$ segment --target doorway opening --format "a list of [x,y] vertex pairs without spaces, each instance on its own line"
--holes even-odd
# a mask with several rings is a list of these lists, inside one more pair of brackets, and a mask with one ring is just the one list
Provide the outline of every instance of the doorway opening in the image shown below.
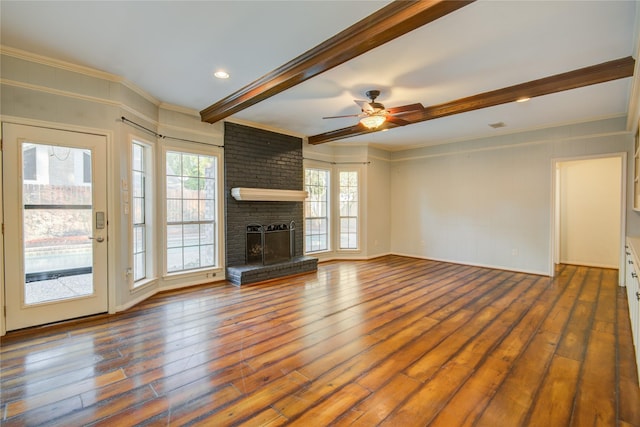
[[552,245],[551,276],[555,270],[555,266],[560,263],[619,269],[624,261],[625,217],[626,197],[625,199],[626,152],[601,156],[553,160],[553,188]]

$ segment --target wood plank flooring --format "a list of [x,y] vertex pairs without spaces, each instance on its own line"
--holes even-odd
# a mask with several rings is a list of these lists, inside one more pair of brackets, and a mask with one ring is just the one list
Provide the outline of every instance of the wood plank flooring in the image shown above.
[[316,273],[240,288],[222,283],[160,294],[124,313],[9,334],[2,338],[0,349],[1,424],[5,426],[155,425],[338,426],[640,426],[640,397],[625,292],[617,286],[617,270],[561,265],[553,278],[393,256],[367,261],[322,263]]

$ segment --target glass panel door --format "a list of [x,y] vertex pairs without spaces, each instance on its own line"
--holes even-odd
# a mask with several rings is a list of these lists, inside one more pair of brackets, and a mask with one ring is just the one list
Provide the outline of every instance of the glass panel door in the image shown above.
[[5,264],[6,325],[8,330],[43,324],[107,311],[108,305],[107,293],[106,144],[105,136],[10,124],[4,124],[3,191],[4,196],[5,244],[4,260]]
[[[26,305],[86,296],[94,293],[92,275],[93,254],[92,235],[92,202],[91,151],[79,148],[22,142],[22,184],[24,260],[24,293]],[[36,162],[32,162],[28,153],[35,153]]]

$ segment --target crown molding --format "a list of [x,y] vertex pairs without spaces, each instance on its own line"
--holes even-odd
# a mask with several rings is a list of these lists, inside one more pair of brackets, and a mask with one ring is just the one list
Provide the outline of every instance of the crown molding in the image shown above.
[[79,74],[104,80],[115,83],[121,84],[147,100],[157,106],[162,105],[160,101],[145,91],[140,88],[132,82],[121,76],[92,68],[65,61],[2,45],[0,45],[0,54],[31,62]]
[[262,124],[240,119],[234,118],[226,118],[224,121],[241,125],[251,127],[281,134],[301,138],[306,142],[307,135],[287,130],[272,126],[269,126]]
[[[162,102],[152,96],[128,80],[120,76],[88,67],[60,60],[3,45],[0,45],[0,54],[30,62],[103,80],[124,86],[136,93],[160,109],[181,113],[200,120],[199,111],[192,109]],[[133,115],[154,125],[172,129],[210,137],[212,135],[204,132],[160,122],[157,118],[150,117],[132,108],[120,101],[103,98],[49,87],[0,77],[0,84],[61,96],[117,107]]]
[[[556,122],[551,124],[535,126],[513,130],[506,128],[502,128],[499,130],[488,130],[484,133],[475,135],[472,137],[451,138],[433,143],[424,143],[411,145],[393,146],[386,146],[370,144],[371,147],[392,153],[396,153],[432,147],[484,140],[492,138],[498,138],[556,128],[586,124],[595,122],[627,117],[627,113],[618,113],[616,114],[606,115],[595,117],[585,120],[579,120]],[[620,131],[611,131],[616,135]]]
[[[119,109],[149,123],[157,128],[171,129],[180,132],[208,137],[215,137],[220,135],[220,131],[214,131],[213,128],[211,133],[196,130],[193,128],[174,125],[160,121],[156,118],[150,117],[120,101],[113,100],[57,89],[51,88],[46,86],[38,85],[1,78],[0,79],[0,85],[10,86],[69,98],[105,105]],[[197,114],[193,118],[198,119]]]
[[180,113],[195,117],[200,119],[199,111],[194,109],[189,108],[163,102],[161,102],[157,105],[159,109],[171,111]]
[[394,158],[389,160],[391,162],[402,162],[433,158],[444,157],[471,153],[501,150],[552,143],[562,143],[580,140],[629,135],[630,131],[614,131],[583,135],[578,135],[548,139],[540,139],[522,142],[475,148],[455,148],[450,151],[424,154],[405,157]]
[[118,83],[122,83],[124,79],[121,77],[107,72],[101,71],[88,67],[57,59],[14,48],[3,45],[0,45],[0,54],[1,54],[28,61],[65,70]]
[[150,117],[138,111],[119,101],[72,92],[53,88],[46,86],[32,84],[8,79],[0,78],[0,84],[2,85],[11,86],[34,91],[44,93],[85,101],[116,107],[135,115],[138,117],[151,123],[158,124],[158,120]]

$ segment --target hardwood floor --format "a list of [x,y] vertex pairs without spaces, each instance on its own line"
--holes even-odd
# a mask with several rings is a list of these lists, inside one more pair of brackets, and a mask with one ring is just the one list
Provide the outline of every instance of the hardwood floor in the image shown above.
[[221,284],[159,294],[127,312],[27,332],[9,333],[0,343],[2,425],[109,425],[186,425],[423,426],[640,426],[640,397],[624,289],[617,286],[617,271],[562,265],[555,279],[539,276],[391,256],[369,261],[324,263],[316,273],[242,288]]

